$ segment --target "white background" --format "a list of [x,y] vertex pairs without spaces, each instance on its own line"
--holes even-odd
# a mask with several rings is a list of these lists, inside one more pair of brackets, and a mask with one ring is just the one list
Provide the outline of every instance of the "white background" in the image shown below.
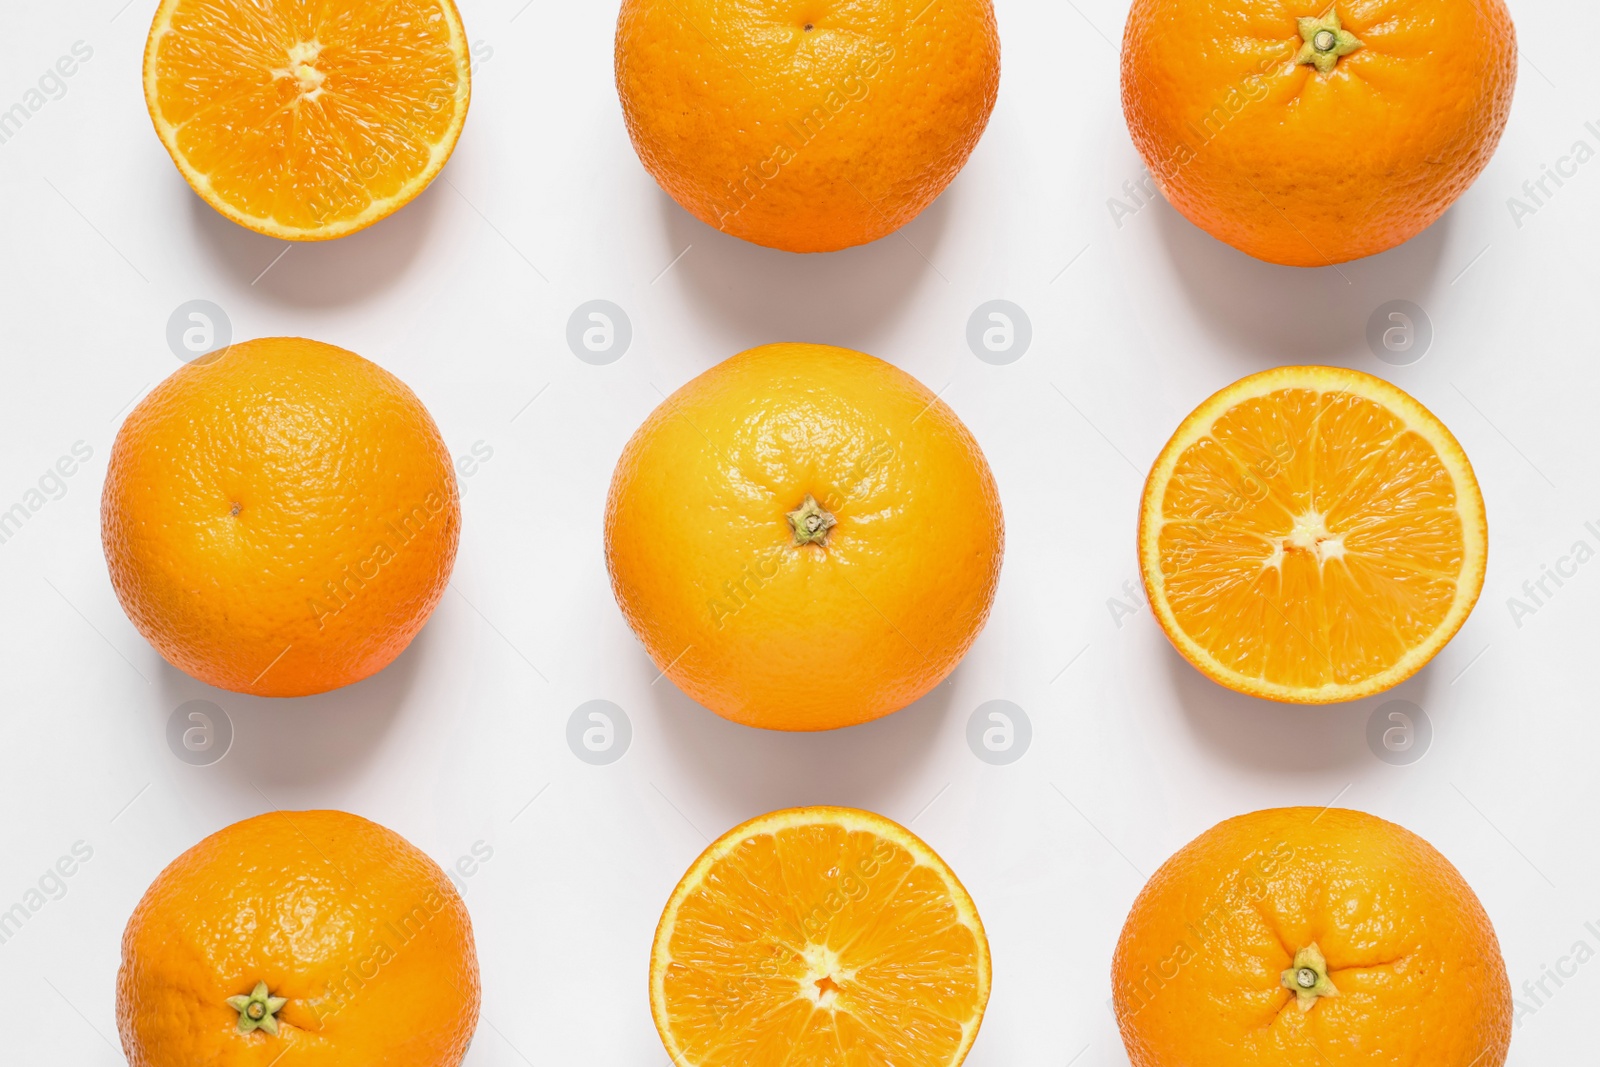
[[[992,939],[996,979],[972,1065],[1124,1065],[1108,1002],[1108,962],[1126,910],[1147,875],[1178,847],[1222,818],[1261,807],[1334,802],[1382,814],[1424,835],[1461,868],[1494,917],[1521,1006],[1510,1062],[1530,1067],[1591,1050],[1600,962],[1536,1000],[1521,988],[1581,942],[1600,950],[1595,769],[1600,720],[1592,697],[1600,562],[1588,562],[1533,614],[1515,620],[1506,602],[1600,522],[1595,446],[1598,162],[1589,162],[1518,226],[1507,202],[1580,140],[1600,149],[1592,49],[1573,46],[1570,5],[1514,3],[1523,52],[1511,125],[1487,172],[1439,224],[1398,250],[1334,270],[1269,267],[1213,241],[1158,201],[1114,222],[1108,201],[1143,174],[1120,115],[1117,47],[1125,11],[1119,0],[1000,0],[1003,89],[986,137],[950,191],[900,235],[848,252],[802,258],[742,244],[694,221],[656,188],[629,148],[611,78],[614,3],[466,0],[462,12],[479,58],[470,120],[444,178],[391,220],[334,244],[289,246],[227,223],[190,193],[150,129],[138,78],[152,0],[11,5],[0,47],[0,109],[82,40],[94,54],[0,151],[0,511],[18,501],[79,440],[94,457],[0,549],[0,910],[16,902],[78,840],[94,855],[0,952],[0,1032],[15,1063],[117,1064],[113,985],[123,923],[160,868],[208,832],[270,808],[341,807],[393,826],[447,867],[480,843],[494,855],[463,883],[482,958],[485,1016],[468,1063],[665,1064],[645,995],[648,949],[660,905],[707,839],[757,812],[814,801],[864,806],[909,824],[949,861],[973,893]],[[743,347],[779,340],[828,341],[881,355],[940,391],[982,442],[1004,495],[1008,550],[993,619],[952,679],[916,706],[875,724],[817,736],[770,735],[720,721],[657,676],[612,601],[602,558],[602,503],[619,449],[662,394]],[[321,698],[269,702],[212,690],[164,664],[119,611],[99,550],[98,496],[111,441],[130,404],[179,365],[165,340],[168,315],[191,298],[223,306],[237,338],[298,333],[351,348],[399,374],[429,405],[455,455],[494,451],[463,485],[465,524],[452,590],[411,650],[379,677]],[[1113,611],[1135,577],[1135,507],[1146,468],[1181,417],[1213,390],[1259,368],[1314,360],[1381,373],[1420,398],[1460,436],[1483,482],[1492,532],[1487,583],[1475,615],[1433,664],[1389,696],[1331,709],[1275,706],[1216,688],[1176,656],[1145,610]],[[583,764],[564,741],[568,715],[589,699],[614,700],[632,720],[632,747],[609,767]],[[193,768],[168,751],[166,720],[191,698],[224,708],[237,734],[226,759]],[[1435,338],[1420,363],[1387,367],[1363,339],[1368,316],[1392,298],[1425,308]],[[1009,767],[981,763],[965,741],[972,711],[992,698],[1016,702],[1033,721],[1032,747]],[[568,315],[596,297],[627,309],[634,342],[615,364],[581,363],[564,341]],[[1033,345],[1010,366],[980,362],[964,340],[970,313],[997,297],[1027,310]],[[1424,708],[1433,740],[1420,762],[1390,766],[1368,748],[1368,717],[1396,696]]]

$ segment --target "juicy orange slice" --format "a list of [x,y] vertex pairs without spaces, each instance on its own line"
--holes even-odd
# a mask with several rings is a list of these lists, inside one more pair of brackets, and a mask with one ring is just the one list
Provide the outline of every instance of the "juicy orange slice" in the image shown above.
[[423,190],[448,160],[462,128],[470,97],[469,47],[453,0],[162,0],[149,34],[144,61],[145,99],[156,130],[186,180],[211,206],[240,225],[285,240],[322,240],[355,232],[396,211]]
[[667,905],[655,935],[650,974],[651,1004],[657,1028],[675,1067],[951,1067],[963,1061],[976,1035],[990,990],[990,960],[984,929],[968,894],[945,863],[911,832],[880,816],[848,808],[810,807],[774,812],[735,827],[709,847],[681,880]]
[[1283,701],[1319,703],[1357,699],[1390,688],[1423,667],[1459,629],[1483,588],[1487,535],[1482,497],[1468,459],[1445,426],[1412,397],[1382,380],[1360,372],[1330,367],[1287,367],[1247,377],[1211,397],[1184,421],[1156,461],[1144,489],[1139,532],[1140,567],[1153,613],[1180,652],[1208,677],[1237,691]]

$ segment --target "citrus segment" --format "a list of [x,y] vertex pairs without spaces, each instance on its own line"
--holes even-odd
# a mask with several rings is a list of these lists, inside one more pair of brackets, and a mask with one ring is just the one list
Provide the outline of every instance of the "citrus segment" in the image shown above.
[[961,1062],[975,1037],[989,993],[989,956],[983,928],[970,898],[944,862],[911,833],[879,815],[844,808],[802,808],[771,813],[735,828],[709,847],[678,885],[661,918],[651,959],[651,1003],[657,1027],[674,1063],[687,1067],[824,1067],[837,1064],[948,1067]]
[[1211,678],[1240,691],[1282,700],[1313,702],[1354,699],[1395,685],[1427,662],[1461,625],[1482,587],[1487,536],[1482,501],[1470,464],[1449,431],[1414,399],[1376,377],[1337,368],[1290,367],[1246,378],[1212,397],[1184,422],[1156,462],[1146,486],[1140,525],[1141,567],[1152,608],[1180,651]]
[[229,218],[259,232],[286,239],[317,240],[345,235],[385,217],[415,197],[444,166],[460,133],[469,102],[470,74],[465,36],[453,0],[336,0],[311,6],[300,0],[163,0],[147,43],[144,74],[147,105],[158,133],[186,180],[208,203]]

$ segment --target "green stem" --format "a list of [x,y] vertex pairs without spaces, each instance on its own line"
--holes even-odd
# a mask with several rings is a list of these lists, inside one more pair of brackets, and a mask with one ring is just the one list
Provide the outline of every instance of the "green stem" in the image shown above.
[[792,531],[795,545],[799,546],[809,544],[826,545],[829,530],[837,524],[836,518],[820,506],[812,495],[808,493],[800,507],[786,515]]
[[258,1029],[276,1037],[278,1033],[276,1014],[287,1004],[287,998],[272,996],[265,982],[258,981],[251,993],[227,998],[226,1005],[239,1013],[237,1028],[240,1033],[249,1033]]
[[1301,1011],[1309,1011],[1320,997],[1336,997],[1339,993],[1330,979],[1327,961],[1316,944],[1312,944],[1297,951],[1290,968],[1281,972],[1281,983],[1284,988],[1294,993]]
[[1339,59],[1363,47],[1362,42],[1344,28],[1336,8],[1323,18],[1302,17],[1297,19],[1297,29],[1304,43],[1295,59],[1295,65],[1306,64],[1314,66],[1320,73],[1327,74],[1333,71]]

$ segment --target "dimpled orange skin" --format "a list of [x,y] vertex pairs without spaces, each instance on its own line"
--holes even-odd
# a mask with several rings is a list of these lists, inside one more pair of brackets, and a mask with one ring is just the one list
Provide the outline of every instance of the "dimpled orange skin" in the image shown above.
[[[1355,810],[1307,808],[1268,809],[1226,820],[1184,847],[1158,870],[1137,897],[1116,948],[1112,973],[1115,1010],[1132,1067],[1271,1067],[1312,1063],[1341,1067],[1498,1067],[1505,1062],[1513,1018],[1511,992],[1497,938],[1481,903],[1456,869],[1425,840],[1397,825]],[[1318,997],[1305,1012],[1280,980],[1301,949],[1314,942],[1321,951],[1337,995]]]
[[999,39],[990,0],[837,0],[623,0],[614,50],[616,79],[627,128],[643,165],[679,204],[712,227],[758,244],[794,252],[831,251],[883,238],[913,219],[948,186],[976,146],[993,109],[999,85]]
[[[476,1027],[480,1001],[479,971],[470,919],[462,900],[441,868],[398,834],[361,817],[337,811],[271,812],[231,825],[200,842],[171,863],[149,888],[126,925],[117,984],[117,1023],[130,1067],[266,1067],[275,1062],[313,1067],[344,1067],[354,1064],[454,1067],[462,1061]],[[288,1002],[276,1013],[278,1034],[238,1031],[239,1012],[226,1004],[229,997],[249,994],[258,981]]]
[[392,662],[419,631],[447,587],[459,540],[459,500],[451,458],[430,415],[409,388],[382,368],[342,348],[298,338],[268,338],[233,345],[213,361],[188,364],[157,386],[128,416],[113,446],[102,499],[102,540],[114,589],[132,623],[171,664],[210,685],[252,695],[282,697],[319,693],[364,679]]
[[[1004,534],[999,492],[978,444],[951,409],[918,381],[887,363],[854,350],[810,344],[772,344],[737,354],[688,383],[655,409],[629,442],[615,470],[606,511],[606,554],[616,600],[656,665],[693,699],[734,722],[780,730],[825,730],[879,718],[919,699],[948,675],[974,641],[990,610],[1000,573]],[[788,517],[809,496],[836,518],[824,544],[797,545]]]
[[1296,19],[1326,15],[1327,0],[1134,0],[1126,23],[1122,67],[1123,108],[1135,144],[1168,201],[1193,224],[1254,257],[1284,265],[1323,266],[1381,252],[1410,239],[1436,220],[1471,184],[1494,153],[1509,114],[1517,68],[1513,21],[1501,0],[1343,0],[1332,7],[1362,47],[1339,58],[1329,74],[1292,60],[1304,43]]

